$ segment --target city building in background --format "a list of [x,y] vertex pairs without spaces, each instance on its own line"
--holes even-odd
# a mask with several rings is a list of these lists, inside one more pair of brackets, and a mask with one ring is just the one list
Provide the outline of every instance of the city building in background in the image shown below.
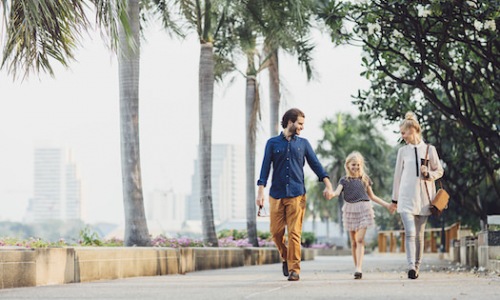
[[[246,218],[246,197],[245,182],[246,178],[245,165],[245,150],[243,146],[226,144],[213,144],[212,149],[212,198],[214,217],[214,221],[216,224],[230,220]],[[186,204],[186,224],[200,223],[201,219],[200,194],[199,159],[194,161],[194,172],[192,178],[192,194],[187,197]]]
[[65,221],[78,220],[82,220],[82,194],[81,181],[76,164],[73,160],[70,150],[63,147],[50,145],[41,145],[34,148],[34,197],[30,199],[25,220],[27,222],[42,222],[52,220],[60,220]]
[[185,219],[185,198],[183,195],[177,194],[171,189],[167,191],[157,189],[147,194],[149,195],[145,199],[145,209],[149,233],[154,236],[161,234],[179,232],[181,231],[183,223]]

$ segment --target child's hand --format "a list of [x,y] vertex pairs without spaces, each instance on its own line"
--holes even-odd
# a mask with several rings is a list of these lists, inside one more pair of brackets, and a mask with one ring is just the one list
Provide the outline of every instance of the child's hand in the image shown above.
[[335,194],[332,188],[330,187],[326,187],[323,192],[323,195],[326,200],[331,200],[334,196]]
[[388,204],[387,208],[390,213],[393,214],[395,213],[393,212],[395,212],[397,208],[397,204],[393,203],[389,203],[391,204]]

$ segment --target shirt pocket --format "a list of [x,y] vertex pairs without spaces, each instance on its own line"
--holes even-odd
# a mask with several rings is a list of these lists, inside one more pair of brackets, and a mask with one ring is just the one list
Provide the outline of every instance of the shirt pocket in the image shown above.
[[286,153],[286,148],[282,148],[281,147],[273,149],[273,158],[278,159],[283,159],[285,157]]
[[292,148],[292,158],[297,161],[301,162],[304,160],[305,154],[305,147],[304,147],[301,145],[294,145]]

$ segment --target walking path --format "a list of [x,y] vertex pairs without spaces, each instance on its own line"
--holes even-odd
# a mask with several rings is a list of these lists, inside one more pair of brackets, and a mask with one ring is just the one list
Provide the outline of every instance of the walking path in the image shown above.
[[281,264],[277,264],[195,272],[184,275],[170,275],[164,276],[131,278],[109,281],[10,289],[0,290],[0,299],[188,299],[260,299],[382,299],[419,299],[423,300],[440,299],[478,299],[491,300],[500,298],[500,278],[499,274],[466,270],[445,260],[440,260],[436,254],[427,254],[418,280],[407,279],[404,254],[374,254],[365,255],[364,263],[363,280],[353,280],[353,264],[351,256],[316,256],[315,260],[302,262],[302,270],[300,282],[288,282],[281,272]]

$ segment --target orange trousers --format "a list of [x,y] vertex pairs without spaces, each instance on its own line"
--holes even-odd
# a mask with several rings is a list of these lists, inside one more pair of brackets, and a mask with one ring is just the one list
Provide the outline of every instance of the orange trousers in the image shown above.
[[[270,196],[270,230],[275,244],[278,249],[282,259],[288,263],[289,272],[293,271],[300,275],[301,247],[301,241],[302,227],[306,204],[306,194],[292,198],[288,198],[276,199]],[[288,247],[285,241],[285,226],[288,233]]]

